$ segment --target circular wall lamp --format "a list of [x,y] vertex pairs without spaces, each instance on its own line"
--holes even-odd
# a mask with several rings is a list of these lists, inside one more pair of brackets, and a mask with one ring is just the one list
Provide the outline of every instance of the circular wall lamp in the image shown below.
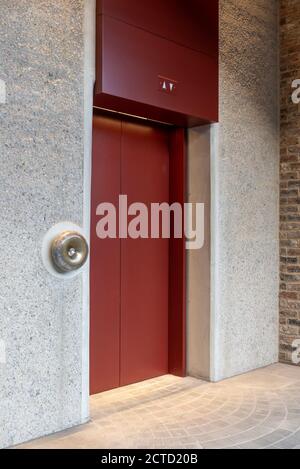
[[89,246],[83,231],[81,227],[69,222],[63,222],[65,223],[60,223],[51,228],[44,237],[42,245],[42,257],[44,265],[48,272],[57,277],[64,278],[69,278],[78,275],[84,268],[87,263],[89,252]]
[[51,248],[51,255],[54,266],[58,272],[63,273],[73,272],[83,267],[87,260],[89,251],[87,242],[81,234],[75,231],[64,231],[53,240]]

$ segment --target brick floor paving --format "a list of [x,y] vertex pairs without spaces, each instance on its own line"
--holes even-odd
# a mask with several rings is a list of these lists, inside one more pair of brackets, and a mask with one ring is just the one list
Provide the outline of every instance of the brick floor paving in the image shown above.
[[166,376],[91,397],[91,422],[87,425],[26,444],[20,448],[78,448],[115,449],[119,448],[202,449],[234,449],[295,448],[300,447],[300,368],[279,364],[216,384],[208,383],[191,378],[182,379],[171,376]]

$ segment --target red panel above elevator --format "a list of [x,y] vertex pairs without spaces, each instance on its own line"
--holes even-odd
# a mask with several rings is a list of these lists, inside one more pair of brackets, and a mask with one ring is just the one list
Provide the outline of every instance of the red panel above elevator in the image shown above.
[[183,1],[171,0],[153,0],[149,1],[127,0],[101,0],[98,5],[98,14],[112,17],[126,23],[187,47],[212,56],[218,57],[218,0],[187,0]]
[[126,0],[102,0],[98,2],[97,21],[97,78],[95,92],[95,106],[182,126],[190,126],[218,121],[218,0],[194,0],[154,0],[150,1]]

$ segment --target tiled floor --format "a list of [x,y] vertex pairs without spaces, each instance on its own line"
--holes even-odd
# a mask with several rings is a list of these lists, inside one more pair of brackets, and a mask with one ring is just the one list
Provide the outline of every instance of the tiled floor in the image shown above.
[[300,449],[300,368],[283,365],[275,365],[267,368],[216,384],[205,383],[191,378],[181,379],[168,376],[98,395],[91,399],[91,409],[92,421],[88,425],[24,445],[21,448],[95,448],[99,449],[134,448],[186,449],[203,448],[211,449],[232,448],[256,449],[265,448]]

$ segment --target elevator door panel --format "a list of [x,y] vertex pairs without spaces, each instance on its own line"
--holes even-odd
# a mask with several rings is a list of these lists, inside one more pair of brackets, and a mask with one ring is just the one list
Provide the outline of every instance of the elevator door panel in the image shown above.
[[[168,283],[169,239],[129,239],[122,241],[121,254],[121,328],[122,332],[121,341],[121,385],[128,384],[168,373]],[[123,123],[122,144],[122,193],[127,194],[129,204],[139,201],[144,203],[148,208],[149,214],[151,209],[151,203],[169,202],[169,159],[168,134],[159,129],[127,123]],[[150,219],[148,221],[150,229]]]
[[97,207],[100,203],[109,202],[117,206],[120,186],[120,173],[121,151],[120,146],[121,122],[112,119],[97,117],[94,121],[93,144],[92,189],[91,246],[91,268],[90,291],[91,296],[90,351],[90,386],[92,395],[119,386],[120,364],[120,239],[109,239],[101,240],[96,235],[96,229],[99,218],[96,214]]
[[[91,393],[95,394],[106,390],[162,375],[168,372],[168,324],[169,282],[169,239],[99,239],[96,235],[96,228],[100,218],[96,213],[97,206],[102,202],[109,202],[118,207],[119,194],[128,195],[128,205],[139,202],[145,204],[149,210],[152,202],[160,203],[169,201],[169,132],[162,128],[144,124],[124,122],[120,120],[97,116],[94,120],[92,192],[91,275]],[[132,220],[133,216],[128,216],[128,222]]]

